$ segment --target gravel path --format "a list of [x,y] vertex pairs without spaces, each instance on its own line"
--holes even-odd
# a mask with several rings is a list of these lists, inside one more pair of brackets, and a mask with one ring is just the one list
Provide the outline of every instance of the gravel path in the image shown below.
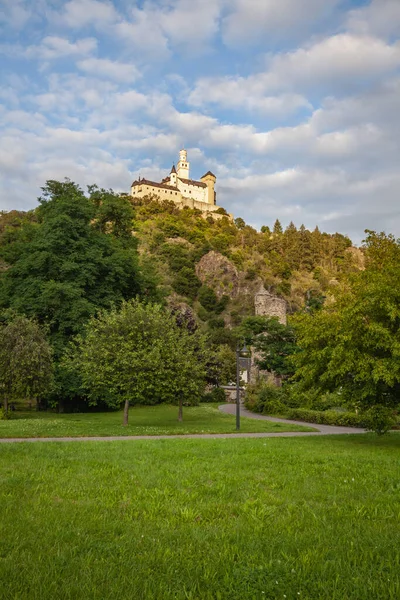
[[[266,416],[251,412],[241,406],[240,411],[242,417],[264,420],[273,422],[300,425],[312,427],[319,430],[312,435],[349,434],[356,434],[365,433],[365,430],[360,428],[337,426],[333,426],[297,421]],[[227,404],[219,406],[219,410],[224,413],[232,415],[236,414],[236,404]],[[293,435],[305,435],[300,433],[293,432]],[[274,434],[276,435],[285,435],[283,434]]]

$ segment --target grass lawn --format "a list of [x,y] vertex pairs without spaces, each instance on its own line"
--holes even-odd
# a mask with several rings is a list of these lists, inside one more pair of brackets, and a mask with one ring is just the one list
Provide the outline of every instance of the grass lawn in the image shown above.
[[313,600],[398,600],[400,596],[400,434],[393,433],[383,438],[367,435],[261,439],[184,440],[160,440],[133,442],[97,442],[0,445],[0,595],[3,600],[184,600],[304,599]]
[[[128,427],[122,427],[122,412],[58,414],[49,412],[40,412],[32,411],[12,413],[12,418],[8,421],[0,421],[0,438],[19,437],[111,436],[126,435],[163,435],[193,433],[235,433],[235,417],[221,413],[216,404],[201,404],[196,407],[184,407],[183,423],[178,422],[178,407],[169,405],[131,407],[129,417],[130,423]],[[241,423],[241,432],[314,431],[306,427],[275,423],[247,418],[242,418]]]

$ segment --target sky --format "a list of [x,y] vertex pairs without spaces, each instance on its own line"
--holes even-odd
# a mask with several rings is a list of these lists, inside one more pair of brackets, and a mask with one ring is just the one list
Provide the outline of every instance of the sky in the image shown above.
[[0,210],[35,208],[41,188],[48,179],[70,179],[85,187],[92,184],[128,193],[132,181],[139,175],[156,181],[167,175],[181,148],[187,148],[192,177],[196,179],[210,169],[217,175],[217,203],[255,227],[273,224],[278,217],[285,227],[290,221],[333,233],[338,230],[359,243],[366,228],[400,234],[400,0],[0,0]]

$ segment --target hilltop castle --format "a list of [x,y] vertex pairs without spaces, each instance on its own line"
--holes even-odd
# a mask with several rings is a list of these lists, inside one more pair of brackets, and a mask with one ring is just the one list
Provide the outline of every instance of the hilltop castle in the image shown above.
[[156,195],[162,200],[169,200],[174,202],[182,208],[187,207],[200,210],[204,213],[209,213],[217,211],[219,207],[216,204],[216,194],[215,189],[216,177],[210,170],[197,181],[190,179],[189,172],[190,164],[187,159],[187,154],[186,150],[181,150],[177,167],[173,166],[169,175],[160,182],[155,182],[142,178],[134,181],[131,186],[131,194],[133,198],[140,198],[151,195]]

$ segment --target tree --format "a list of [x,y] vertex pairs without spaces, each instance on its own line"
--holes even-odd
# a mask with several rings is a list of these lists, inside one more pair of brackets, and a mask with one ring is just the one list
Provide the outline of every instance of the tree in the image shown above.
[[[27,223],[20,228],[18,235],[2,246],[1,253],[9,268],[0,275],[0,308],[10,308],[49,326],[50,338],[57,358],[61,355],[68,340],[80,331],[89,318],[100,308],[105,308],[141,293],[141,277],[135,240],[129,231],[128,223],[134,215],[128,201],[92,188],[94,198],[88,198],[78,186],[72,182],[48,181],[39,200],[40,205],[36,212],[38,224]],[[106,223],[110,223],[110,233],[103,233]]]
[[281,224],[279,220],[277,219],[276,218],[273,229],[273,233],[279,235],[283,233],[283,229]]
[[297,368],[296,375],[304,389],[314,388],[323,391],[340,390],[347,401],[364,409],[375,407],[393,407],[398,405],[400,394],[400,244],[392,236],[368,232],[365,248],[368,268],[351,276],[349,284],[336,292],[335,302],[309,314],[301,314],[296,317],[295,325],[301,350],[293,359]]
[[215,311],[218,301],[218,299],[213,289],[205,285],[203,285],[199,290],[198,295],[198,299],[201,305],[208,311]]
[[50,390],[53,379],[53,372],[52,351],[44,333],[37,323],[22,316],[15,316],[11,321],[0,324],[0,391],[3,401],[5,415],[7,414],[10,399],[33,398],[37,401]]
[[101,401],[114,409],[124,405],[124,425],[128,424],[129,405],[140,403],[155,404],[163,402],[179,401],[179,420],[182,420],[182,409],[184,401],[193,402],[200,397],[205,385],[206,361],[205,338],[197,331],[191,332],[185,327],[179,327],[176,321],[176,316],[155,304],[142,304],[137,299],[123,304],[121,308],[101,312],[98,317],[92,318],[86,328],[85,334],[76,338],[75,346],[65,361],[67,367],[78,370],[89,395],[90,403],[94,405]]
[[262,370],[267,370],[272,372],[279,377],[286,378],[293,374],[293,367],[289,359],[294,354],[298,351],[294,329],[290,326],[281,324],[276,317],[271,317],[256,316],[246,318],[242,323],[240,330],[240,334],[247,342],[253,346],[258,356],[257,363]]

